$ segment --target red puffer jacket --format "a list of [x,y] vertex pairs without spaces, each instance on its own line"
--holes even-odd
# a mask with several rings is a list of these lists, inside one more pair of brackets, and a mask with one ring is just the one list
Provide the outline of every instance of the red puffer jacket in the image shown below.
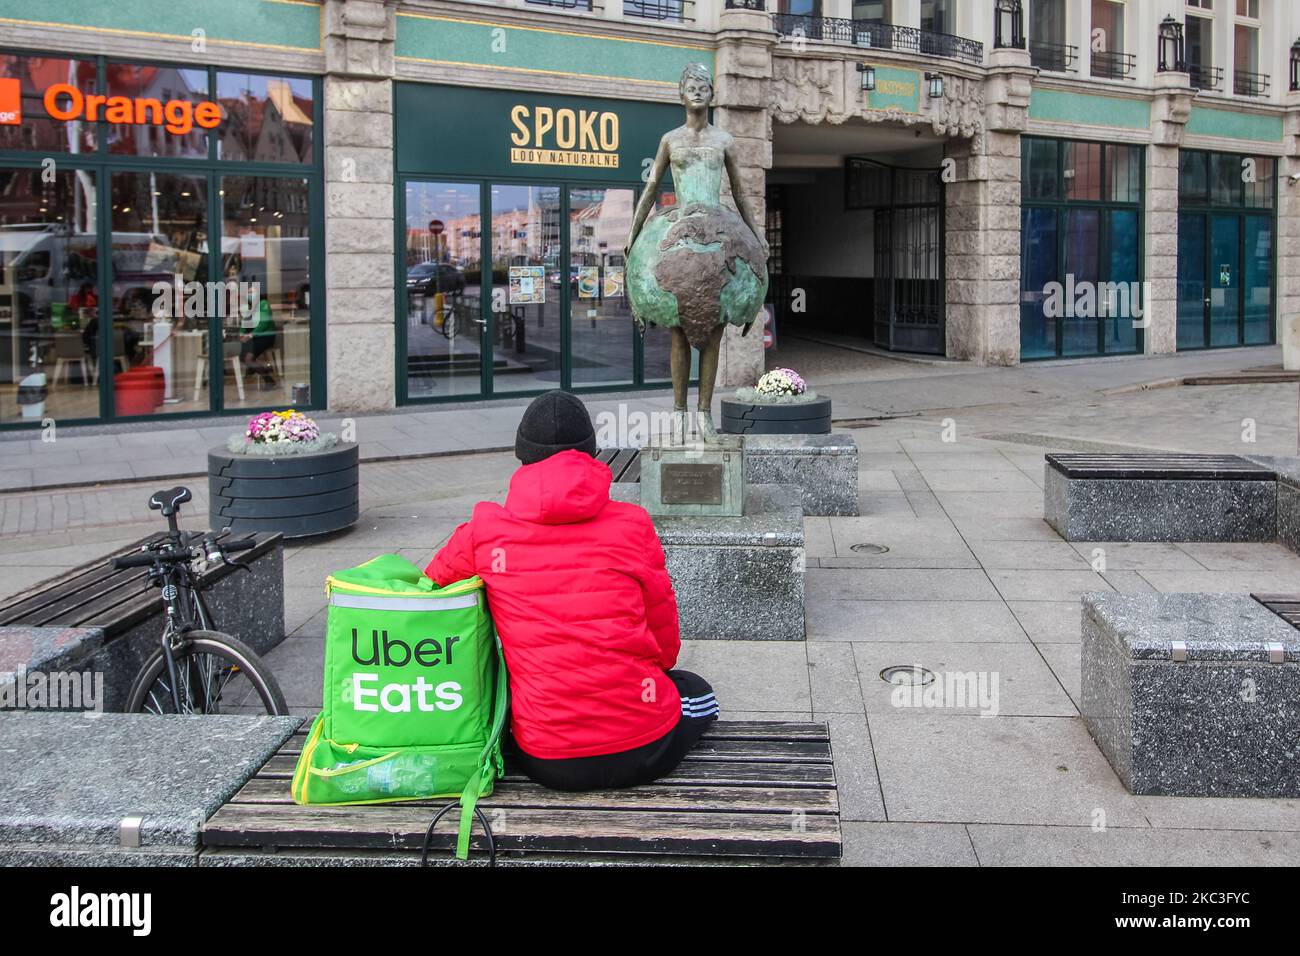
[[568,450],[517,470],[511,480],[505,506],[481,501],[425,570],[440,586],[477,574],[485,580],[488,602],[503,646],[510,677],[515,741],[525,752],[539,759],[571,758],[616,753],[647,744],[669,733],[681,717],[681,700],[665,671],[674,666],[680,649],[677,606],[660,545],[648,514],[637,505],[609,501],[610,468],[579,451]]

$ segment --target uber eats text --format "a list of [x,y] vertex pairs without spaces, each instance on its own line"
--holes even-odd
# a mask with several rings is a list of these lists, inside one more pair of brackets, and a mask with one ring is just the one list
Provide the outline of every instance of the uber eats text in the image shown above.
[[[451,711],[459,709],[463,703],[462,686],[456,681],[429,682],[423,673],[418,674],[413,683],[392,682],[380,685],[380,674],[356,671],[352,674],[351,701],[355,711],[397,713]],[[411,645],[399,639],[390,639],[387,630],[372,630],[368,641],[363,641],[354,627],[352,631],[352,655],[356,663],[363,667],[403,667],[411,663],[430,669],[452,665],[454,645],[460,641],[460,636],[450,636],[441,641],[431,637],[420,640]]]

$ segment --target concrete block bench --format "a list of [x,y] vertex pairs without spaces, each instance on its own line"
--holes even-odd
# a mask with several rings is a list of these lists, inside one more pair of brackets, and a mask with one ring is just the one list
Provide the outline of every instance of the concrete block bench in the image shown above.
[[[112,558],[138,551],[144,544],[163,536],[159,533],[26,589],[0,603],[0,674],[21,672],[102,674],[104,696],[98,707],[106,711],[123,708],[132,680],[161,637],[164,608],[160,590],[148,584],[146,568],[113,569]],[[203,596],[219,628],[245,642],[259,655],[269,651],[284,639],[283,559],[281,534],[253,534],[257,546],[237,556],[252,567],[251,573],[224,565],[209,567],[200,578],[213,586]]]
[[1134,794],[1228,797],[1300,797],[1300,630],[1251,596],[1223,594],[1140,594],[1090,593],[1083,597],[1080,710],[1085,725],[1127,788]]
[[[744,515],[740,517],[657,517],[653,518],[677,598],[682,639],[779,640],[803,640],[805,563],[803,518],[799,490],[791,486],[752,484],[746,485]],[[623,483],[612,486],[611,498],[638,503],[640,485]]]
[[1255,461],[1232,455],[1050,454],[1045,457],[1044,518],[1066,541],[1191,542],[1259,542],[1275,540],[1278,528],[1277,478],[1274,471]]
[[[810,516],[858,515],[858,449],[852,435],[838,433],[826,435],[746,435],[744,449],[744,479],[747,484],[785,484],[799,488],[802,501],[802,514]],[[597,458],[609,465],[616,483],[635,483],[640,481],[640,450],[633,448],[601,448]]]
[[196,865],[199,848],[199,830],[204,821],[236,793],[299,727],[301,717],[173,716],[15,712],[0,714],[0,865]]
[[[839,804],[827,726],[824,722],[717,722],[672,774],[650,785],[621,790],[568,793],[542,788],[518,773],[507,751],[505,776],[479,805],[492,825],[501,865],[610,865],[745,863],[835,864],[841,854]],[[290,781],[304,738],[299,731],[203,826],[200,865],[327,866],[418,866],[424,834],[435,812],[449,800],[348,807],[299,807],[290,798]],[[430,864],[456,864],[450,850],[456,826],[448,813],[433,839]],[[479,865],[487,861],[485,836],[476,824],[470,861]]]

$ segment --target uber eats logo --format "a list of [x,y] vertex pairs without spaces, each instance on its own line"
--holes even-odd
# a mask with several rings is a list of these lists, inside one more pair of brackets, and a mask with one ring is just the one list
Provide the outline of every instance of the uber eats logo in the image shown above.
[[[381,685],[379,673],[356,671],[352,674],[351,701],[355,711],[401,713],[442,711],[447,712],[458,710],[463,702],[462,685],[455,681],[430,682],[424,672],[418,672],[414,683],[391,682]],[[362,638],[357,629],[353,627],[351,644],[354,661],[361,667],[405,667],[411,663],[429,669],[428,678],[437,678],[437,668],[453,666],[454,647],[460,640],[460,636],[450,636],[441,641],[432,637],[410,644],[399,639],[391,639],[387,631],[372,629],[369,638]]]

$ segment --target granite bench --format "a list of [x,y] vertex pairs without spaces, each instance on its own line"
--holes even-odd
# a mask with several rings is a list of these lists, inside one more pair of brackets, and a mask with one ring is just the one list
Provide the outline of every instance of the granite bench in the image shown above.
[[[478,805],[491,823],[501,865],[610,865],[742,863],[834,864],[841,855],[839,804],[827,725],[822,722],[717,722],[671,775],[649,785],[613,791],[567,793],[540,787],[518,772],[507,750],[505,775]],[[448,803],[447,799],[352,807],[300,807],[290,799],[290,780],[305,738],[301,731],[290,738],[202,827],[200,865],[418,866],[425,832],[435,811]],[[445,820],[433,837],[429,863],[451,866],[455,821]],[[469,862],[480,865],[487,861],[485,836],[476,824]]]
[[[160,590],[149,584],[145,568],[113,569],[111,559],[131,553],[165,535],[160,532],[54,577],[28,587],[0,603],[0,675],[21,673],[102,674],[103,697],[98,706],[104,710],[121,710],[134,677],[161,638],[164,607]],[[245,642],[260,656],[279,644],[285,636],[284,616],[282,536],[278,533],[251,534],[257,545],[238,557],[253,568],[249,573],[222,563],[206,568],[199,581],[212,586],[202,594],[218,628]]]
[[[839,433],[826,435],[746,435],[744,441],[744,481],[750,484],[787,484],[799,488],[803,514],[809,516],[855,516],[859,514],[858,493],[858,452],[855,440],[850,434]],[[614,482],[635,483],[640,481],[640,450],[635,448],[600,448],[597,457],[611,467]]]
[[1300,797],[1300,629],[1300,596],[1284,601],[1229,594],[1119,594],[1085,593],[1082,612],[1080,712],[1086,727],[1129,791],[1135,794],[1225,797]]
[[0,865],[191,866],[198,862],[200,827],[289,739],[302,721],[297,717],[188,716],[82,713],[0,713]]
[[1166,542],[1171,541],[1236,542],[1272,542],[1278,535],[1278,485],[1276,472],[1257,461],[1234,455],[1151,454],[1047,454],[1045,467],[1044,518],[1066,541]]

